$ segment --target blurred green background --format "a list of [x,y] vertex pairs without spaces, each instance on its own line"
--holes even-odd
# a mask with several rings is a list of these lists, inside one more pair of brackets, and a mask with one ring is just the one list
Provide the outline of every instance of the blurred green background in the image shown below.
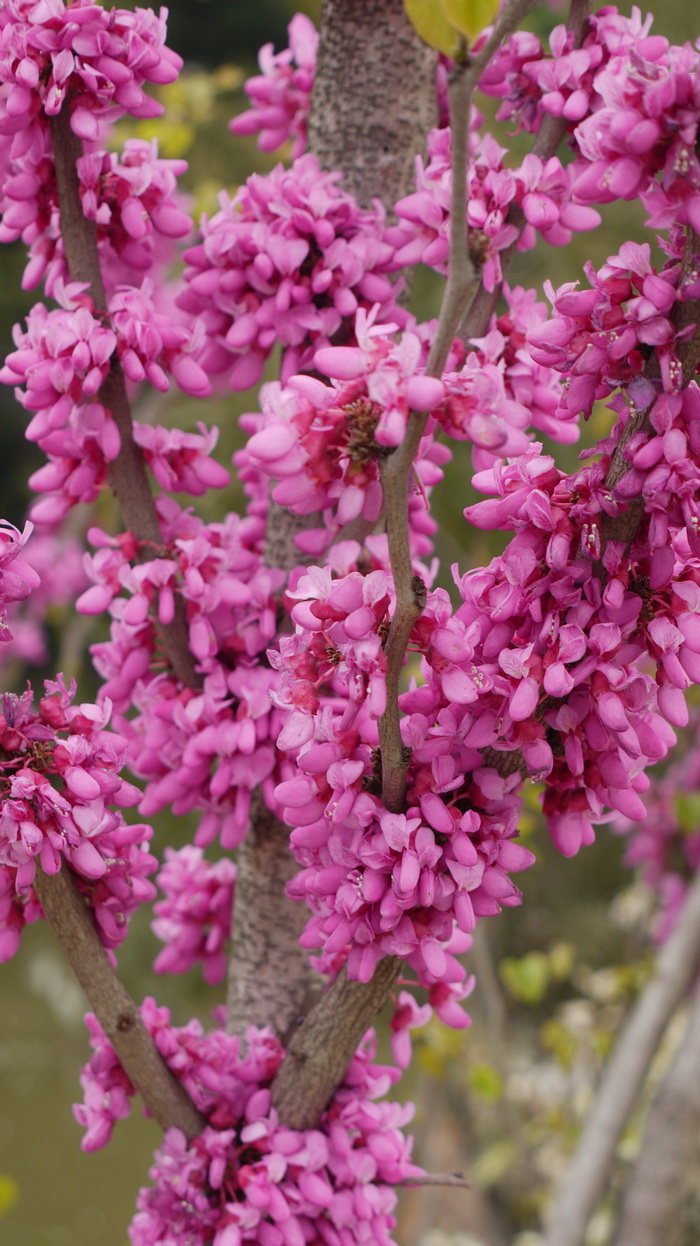
[[[649,971],[648,899],[622,867],[620,842],[606,833],[575,862],[562,861],[541,831],[535,794],[531,794],[522,829],[539,854],[537,865],[523,877],[524,906],[481,926],[470,966],[478,974],[471,1031],[459,1034],[434,1025],[418,1038],[416,1061],[402,1090],[416,1101],[416,1158],[432,1170],[463,1168],[476,1183],[470,1192],[424,1190],[404,1194],[398,1240],[409,1246],[536,1246],[535,1225],[565,1160],[598,1068],[625,1007]],[[79,1096],[78,1073],[88,1054],[83,999],[47,929],[28,928],[18,958],[0,968],[0,1246],[126,1246],[126,1228],[160,1131],[136,1109],[131,1120],[118,1124],[112,1144],[102,1152],[84,1157],[69,1105]],[[278,158],[261,156],[252,140],[233,139],[225,124],[243,106],[242,79],[253,70],[259,43],[286,46],[286,23],[299,7],[317,19],[321,0],[296,5],[284,0],[259,0],[252,6],[229,0],[178,0],[170,6],[169,42],[185,57],[188,69],[181,83],[166,92],[168,113],[157,127],[164,153],[189,159],[188,186],[199,208],[213,209],[220,186],[234,189],[253,168],[268,169]],[[577,278],[586,258],[599,263],[630,235],[643,236],[643,217],[633,204],[608,209],[604,229],[577,237],[567,251],[544,250],[517,257],[510,283],[539,286],[547,276],[556,284]],[[180,978],[157,978],[150,969],[157,947],[144,913],[137,918],[120,957],[120,970],[136,999],[152,993],[183,1023],[195,1012],[205,1021],[220,994],[205,987],[195,972]],[[461,510],[468,501],[468,452],[457,444],[445,487],[433,499],[441,527],[439,551],[447,574],[451,561],[473,566],[491,555],[494,543],[472,529],[470,549]],[[0,387],[4,450],[0,463],[3,517],[20,524],[27,505],[26,477],[42,460],[23,439],[24,419],[7,389]],[[199,419],[220,424],[222,451],[228,456],[240,441],[235,418],[257,401],[253,395],[228,395],[206,403],[190,399],[168,401],[157,417],[190,427]],[[0,350],[9,349],[11,328],[35,299],[18,291],[23,254],[7,247],[0,255]],[[690,6],[683,0],[665,0],[654,27],[679,43],[690,35]],[[414,311],[422,320],[438,313],[441,284],[425,273],[416,284]],[[184,819],[159,823],[157,845],[186,842],[192,826]],[[536,6],[532,21],[541,34],[561,18],[545,4]],[[609,1225],[603,1209],[590,1244],[605,1243]],[[224,499],[227,507],[239,505],[240,493],[234,486]],[[212,518],[222,504],[219,496],[204,502]],[[558,459],[573,467],[577,447]],[[626,1144],[631,1157],[636,1144],[633,1130]]]

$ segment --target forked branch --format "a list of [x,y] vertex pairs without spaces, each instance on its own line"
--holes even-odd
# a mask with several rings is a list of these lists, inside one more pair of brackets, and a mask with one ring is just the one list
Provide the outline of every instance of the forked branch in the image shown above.
[[[401,967],[399,959],[391,957],[380,961],[369,984],[348,981],[344,970],[306,1018],[292,1041],[273,1088],[273,1100],[283,1120],[293,1128],[315,1123],[340,1083],[352,1055],[370,1023],[388,999]],[[396,586],[397,604],[386,647],[389,665],[387,681],[387,716],[380,722],[384,799],[388,809],[403,808],[406,768],[397,702],[400,673],[411,628],[421,613],[423,586],[415,582],[411,569],[408,540],[408,489],[414,462],[425,426],[425,417],[412,412],[404,443],[386,458],[382,473],[392,569]],[[480,76],[502,39],[517,26],[534,0],[513,0],[501,14],[488,41],[476,57],[457,67],[450,86],[453,133],[453,220],[461,223],[451,234],[448,285],[427,370],[430,375],[441,376],[452,340],[480,283],[469,256],[466,223],[466,183],[470,101]]]

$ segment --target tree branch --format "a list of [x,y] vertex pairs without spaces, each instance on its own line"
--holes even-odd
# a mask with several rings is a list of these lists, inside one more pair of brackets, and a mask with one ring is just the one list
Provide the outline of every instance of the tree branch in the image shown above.
[[273,1085],[273,1103],[285,1124],[294,1129],[310,1128],[315,1125],[344,1076],[349,1062],[374,1018],[386,1003],[400,971],[402,962],[397,957],[386,957],[380,961],[370,982],[362,983],[348,979],[344,969],[308,1015],[289,1045],[287,1054]]
[[[388,809],[399,812],[404,808],[406,775],[411,753],[403,746],[398,701],[400,679],[411,630],[425,607],[426,591],[422,580],[412,572],[408,523],[408,493],[414,462],[428,419],[427,413],[410,412],[403,443],[381,460],[380,469],[389,552],[396,599],[396,604],[385,647],[387,663],[386,686],[386,709],[379,723],[379,738],[382,761],[382,799]],[[479,71],[477,60],[466,60],[454,68],[449,84],[452,162],[452,188],[450,245],[448,275],[438,325],[426,367],[426,375],[441,377],[449,350],[464,313],[477,289],[478,279],[468,251],[466,213],[466,190],[471,99]]]
[[397,1187],[410,1188],[422,1186],[440,1186],[466,1188],[471,1188],[472,1183],[460,1173],[433,1173],[417,1174],[398,1183]]
[[576,1152],[554,1206],[544,1246],[582,1246],[588,1221],[606,1187],[618,1143],[642,1086],[652,1059],[671,1016],[687,990],[700,960],[700,876],[698,872],[690,888],[676,927],[659,954],[654,975],[637,1002],[618,1039],[614,1051],[603,1072],[593,1106],[588,1115]]
[[684,1203],[689,1192],[690,1178],[695,1169],[700,1125],[700,991],[696,991],[695,999],[682,1043],[656,1095],[647,1118],[641,1150],[623,1202],[620,1218],[612,1246],[677,1246]]
[[[380,196],[388,209],[411,188],[413,176],[412,150],[431,125],[434,102],[434,56],[416,35],[406,17],[402,0],[325,0],[309,130],[309,149],[326,169],[344,168],[344,188],[366,207]],[[305,906],[286,898],[283,886],[299,869],[288,846],[289,832],[267,809],[259,796],[251,812],[251,830],[239,848],[232,955],[229,966],[228,1027],[241,1034],[248,1023],[269,1024],[281,1035],[288,1035],[317,995],[320,979],[310,970],[307,953],[299,947],[298,938],[309,914]],[[306,560],[296,546],[296,536],[307,527],[319,525],[319,516],[298,516],[272,502],[267,520],[265,562],[288,572]],[[370,1011],[346,1054],[341,1054],[338,1081],[372,1018]],[[300,1062],[296,1059],[289,1067],[285,1086],[292,1084]],[[279,1090],[281,1111],[285,1118],[284,1088]],[[271,912],[275,914],[276,933],[269,931]]]
[[249,832],[237,852],[237,872],[234,911],[234,930],[229,968],[227,1003],[227,1032],[243,1035],[248,1025],[270,1026],[285,1044],[319,992],[321,980],[309,964],[308,954],[298,943],[308,917],[306,906],[285,896],[285,885],[299,870],[289,846],[289,831],[265,805],[261,792],[258,788],[252,797]]
[[[87,284],[97,312],[105,313],[107,301],[99,261],[96,223],[83,215],[76,164],[83,153],[82,142],[71,130],[69,100],[57,115],[50,118],[61,227],[71,280]],[[107,468],[108,481],[118,500],[125,524],[140,543],[158,549],[162,544],[162,536],[143,455],[133,438],[133,426],[123,371],[115,354],[99,396],[114,420],[120,434],[120,452]],[[184,602],[176,595],[176,614],[171,624],[159,626],[168,660],[177,679],[185,686],[198,687],[200,683],[190,649]]]
[[47,876],[39,868],[33,885],[45,915],[62,947],[89,1003],[129,1078],[139,1091],[148,1109],[164,1130],[176,1126],[192,1141],[207,1123],[197,1110],[183,1087],[167,1068],[143,1022],[137,1007],[112,967],[97,932],[88,907],[79,892],[69,868],[64,865],[57,875]]
[[[313,1008],[294,1037],[273,1086],[273,1101],[283,1121],[295,1129],[314,1125],[341,1081],[350,1059],[372,1019],[387,1001],[402,965],[397,957],[381,959],[369,984],[347,980],[345,969]],[[445,292],[438,331],[427,365],[430,376],[442,373],[450,345],[476,283],[467,248],[466,221],[466,169],[470,99],[479,76],[502,38],[514,28],[531,5],[533,0],[511,0],[479,56],[459,67],[451,84],[454,151],[458,162],[453,171],[454,218],[463,222],[463,227],[452,231],[450,246],[451,288]],[[409,477],[424,428],[423,417],[412,412],[405,442],[387,459],[382,471],[382,485],[389,495],[393,575],[401,583],[405,610],[386,642],[396,688],[391,694],[387,680],[388,703],[396,704],[398,678],[412,624],[405,630],[412,613],[419,617],[422,588],[414,587],[407,550],[407,506]],[[408,24],[401,0],[391,0],[378,6],[365,0],[327,0],[324,12],[330,21],[341,20],[344,13],[365,30],[361,41],[372,46],[372,63],[381,66],[381,77],[386,81],[386,61],[392,57],[394,27]],[[385,734],[382,752],[401,759],[396,766],[389,762],[385,799],[389,808],[403,807],[405,767],[397,708],[390,711],[392,718],[379,727]],[[336,43],[342,64],[353,60],[353,50]],[[354,98],[341,98],[344,117],[353,114]],[[361,83],[358,107],[365,109],[366,83]],[[395,86],[402,91],[413,88],[400,75]],[[371,128],[361,136],[360,150],[364,152]],[[350,161],[364,167],[362,158],[355,152]],[[360,191],[350,182],[349,187],[360,198]],[[402,38],[415,40],[412,30]],[[321,62],[328,74],[328,60]],[[378,115],[385,115],[385,102]],[[415,130],[409,137],[415,143]]]

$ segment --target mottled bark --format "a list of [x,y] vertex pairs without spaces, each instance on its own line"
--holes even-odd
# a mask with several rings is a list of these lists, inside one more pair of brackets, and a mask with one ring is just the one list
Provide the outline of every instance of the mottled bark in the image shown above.
[[38,870],[34,885],[45,915],[58,939],[97,1018],[114,1048],[125,1071],[142,1096],[151,1113],[165,1131],[173,1126],[181,1129],[190,1140],[202,1132],[205,1123],[184,1089],[167,1068],[143,1023],[136,1005],[117,976],[101,943],[88,907],[78,891],[68,867],[64,866],[58,874],[49,877]]
[[[227,1032],[242,1035],[249,1025],[269,1025],[285,1041],[312,1005],[320,988],[320,980],[309,965],[308,952],[299,947],[299,937],[310,914],[306,906],[287,897],[284,886],[300,869],[289,847],[289,830],[266,806],[260,789],[252,797],[249,831],[237,852],[238,869],[233,920],[233,936],[228,969]],[[319,522],[320,516],[295,517],[289,510],[271,503],[266,532],[265,560],[268,565],[288,572],[303,560],[293,541],[298,532]]]
[[[421,43],[405,16],[402,0],[325,0],[321,32],[321,41],[309,131],[309,150],[318,156],[323,169],[343,169],[343,186],[367,207],[378,197],[390,209],[395,200],[412,189],[414,154],[423,148],[428,128],[433,123],[435,54]],[[229,970],[229,1031],[241,1033],[248,1024],[270,1024],[283,1035],[309,1007],[315,985],[306,954],[298,947],[298,936],[309,915],[305,907],[287,899],[283,885],[298,869],[288,847],[288,832],[257,799],[251,822],[251,830],[239,850],[232,955]],[[319,516],[296,516],[272,503],[266,533],[266,563],[287,571],[306,560],[294,544],[297,533],[320,522]],[[321,1094],[321,1108],[311,1107],[311,1119],[315,1119],[345,1071],[348,1061],[377,1009],[376,1001],[358,1012],[359,1030],[350,1017],[360,985],[354,983],[340,1000],[335,1023],[346,1029],[333,1060],[333,1085]],[[296,1056],[282,1078],[276,1095],[286,1120],[286,1097],[301,1060]],[[322,1044],[327,1044],[335,1026],[324,1024]],[[315,1068],[316,1054],[309,1056],[309,1069]],[[292,1093],[290,1112],[298,1110]]]
[[388,208],[413,188],[414,155],[422,151],[427,130],[434,121],[434,81],[436,54],[419,40],[406,16],[402,0],[325,0],[317,71],[309,127],[309,149],[318,156],[322,167],[328,170],[343,169],[343,185],[364,206],[370,206],[373,199],[380,198]]
[[320,981],[308,965],[308,953],[299,947],[298,939],[309,916],[306,906],[285,897],[285,886],[299,868],[289,849],[289,830],[266,807],[259,789],[253,796],[250,831],[239,851],[234,912],[234,932],[229,970],[227,1005],[227,1028],[229,1033],[243,1034],[248,1025],[269,1025],[286,1042],[315,999]]
[[677,1246],[683,1234],[683,1211],[692,1187],[697,1184],[698,1138],[700,1130],[700,992],[698,992],[681,1045],[653,1101],[645,1127],[641,1150],[623,1201],[619,1223],[611,1246]]

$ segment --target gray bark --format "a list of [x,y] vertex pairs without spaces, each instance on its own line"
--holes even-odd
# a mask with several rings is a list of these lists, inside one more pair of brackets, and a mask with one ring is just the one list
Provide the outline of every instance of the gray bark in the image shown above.
[[315,999],[320,981],[308,964],[308,953],[300,948],[298,941],[309,914],[306,906],[287,898],[284,887],[300,868],[289,850],[289,831],[266,807],[259,791],[253,795],[250,829],[237,854],[238,869],[234,911],[234,931],[229,971],[227,1005],[227,1032],[242,1035],[248,1025],[270,1026],[284,1042],[290,1037]]
[[[388,208],[412,188],[413,158],[422,149],[433,116],[435,55],[420,42],[405,15],[402,0],[326,0],[322,18],[320,48],[309,129],[309,150],[317,155],[323,168],[344,170],[343,186],[365,207],[380,197]],[[314,984],[307,959],[296,941],[309,913],[303,906],[286,898],[283,885],[298,870],[288,846],[288,831],[257,801],[251,830],[238,852],[233,948],[229,971],[229,1031],[242,1033],[247,1024],[271,1024],[280,1035],[295,1034],[295,1025],[314,1000]],[[298,1038],[303,1050],[290,1057],[276,1090],[276,1104],[286,1121],[316,1120],[343,1075],[352,1054],[391,987],[337,983],[323,999],[320,1018]],[[298,517],[272,504],[268,523],[265,552],[267,564],[289,570],[304,560],[293,542],[296,534],[319,517]],[[389,975],[393,984],[397,967]],[[328,1013],[331,994],[335,1002]]]
[[353,193],[361,205],[369,208],[374,198],[381,198],[387,208],[413,188],[414,155],[422,151],[427,131],[434,122],[434,97],[435,53],[419,40],[405,14],[402,0],[325,0],[317,72],[309,124],[309,149],[317,155],[324,170],[343,169],[343,187]]

